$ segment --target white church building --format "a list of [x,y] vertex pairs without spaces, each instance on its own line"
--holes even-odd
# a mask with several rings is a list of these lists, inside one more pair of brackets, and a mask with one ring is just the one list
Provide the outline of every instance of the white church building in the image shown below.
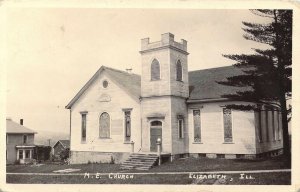
[[[281,119],[281,115],[275,106],[256,103],[248,103],[226,99],[221,95],[233,93],[245,88],[232,87],[219,84],[216,81],[224,81],[227,77],[242,74],[242,70],[232,66],[193,71],[188,71],[188,62],[187,41],[182,39],[179,43],[174,40],[174,35],[170,33],[163,33],[160,41],[152,42],[147,38],[141,39],[141,76],[130,72],[102,66],[82,88],[68,104],[66,108],[70,110],[70,138],[71,163],[110,162],[120,163],[127,159],[131,153],[156,153],[158,138],[161,142],[161,153],[169,156],[171,160],[175,158],[189,156],[215,158],[255,158],[265,154],[269,155],[280,153],[283,147]],[[253,104],[261,106],[262,111],[240,111],[226,108],[227,104]]]

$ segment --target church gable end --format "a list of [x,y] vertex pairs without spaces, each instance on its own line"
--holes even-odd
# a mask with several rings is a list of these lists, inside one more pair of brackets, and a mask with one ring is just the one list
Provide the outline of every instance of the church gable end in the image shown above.
[[[70,109],[79,99],[80,101],[81,96],[85,94],[95,82],[99,81],[99,78],[101,78],[101,76],[106,76],[110,81],[115,83],[116,85],[133,98],[138,101],[138,100],[140,96],[140,76],[139,76],[135,74],[129,74],[126,72],[102,66],[92,77],[81,89],[75,96],[68,104],[65,108]],[[101,96],[99,95],[98,101],[102,102],[101,101],[105,102],[106,101],[110,101],[111,98],[108,94],[102,93]],[[104,79],[97,85],[97,86],[104,90],[109,86],[109,84],[108,80]]]

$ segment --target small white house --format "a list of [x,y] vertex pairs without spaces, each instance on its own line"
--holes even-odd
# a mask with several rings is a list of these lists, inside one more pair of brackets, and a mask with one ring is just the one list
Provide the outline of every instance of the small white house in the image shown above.
[[221,85],[216,82],[244,72],[232,66],[193,71],[188,72],[188,62],[187,41],[176,42],[172,33],[166,33],[161,35],[161,41],[150,43],[149,38],[141,39],[141,76],[127,72],[102,66],[65,107],[70,110],[71,140],[70,148],[71,154],[71,163],[108,162],[114,159],[117,163],[123,161],[131,152],[140,153],[151,153],[157,151],[156,139],[161,138],[162,153],[170,155],[171,159],[188,155],[196,156],[235,158],[253,158],[262,154],[279,152],[283,148],[281,125],[281,115],[273,105],[261,105],[261,112],[232,110],[225,107],[229,104],[250,104],[245,102],[238,102],[226,99],[222,95],[242,90],[240,88]]
[[23,125],[23,119],[20,120],[20,124],[16,123],[12,119],[8,118],[6,120],[6,164],[10,164],[17,163],[24,164],[33,162],[34,156],[34,150],[36,146],[35,147],[34,140],[34,136],[37,132],[34,131],[24,126]]

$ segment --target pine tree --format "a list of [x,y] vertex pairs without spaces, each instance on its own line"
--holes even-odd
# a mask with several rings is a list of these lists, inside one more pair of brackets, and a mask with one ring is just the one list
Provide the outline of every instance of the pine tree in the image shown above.
[[[251,10],[251,12],[262,17],[268,17],[272,21],[266,24],[262,24],[243,22],[245,32],[244,37],[246,39],[269,45],[270,48],[265,50],[258,49],[254,49],[255,53],[253,54],[229,55],[224,55],[225,57],[236,61],[235,67],[241,68],[245,74],[232,77],[228,77],[226,81],[217,82],[224,85],[251,88],[232,94],[222,96],[234,100],[247,101],[259,104],[269,104],[278,105],[279,108],[282,115],[282,122],[284,153],[286,157],[290,157],[290,147],[288,129],[288,115],[291,111],[291,108],[287,109],[287,105],[286,101],[291,98],[292,94],[291,90],[292,86],[292,67],[291,69],[292,61],[292,10],[263,10]],[[258,110],[258,105],[230,105],[226,107],[242,110]]]

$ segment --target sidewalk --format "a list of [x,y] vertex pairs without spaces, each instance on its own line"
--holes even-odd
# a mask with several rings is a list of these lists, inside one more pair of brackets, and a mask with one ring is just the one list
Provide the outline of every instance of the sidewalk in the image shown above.
[[[266,173],[285,172],[291,172],[291,169],[277,169],[275,170],[259,170],[239,171],[219,171],[199,172],[146,172],[132,173],[128,172],[108,173],[88,173],[91,175],[102,175],[117,174],[121,174],[140,175],[174,175],[193,174],[239,174],[243,173],[247,174],[252,173]],[[60,175],[81,176],[83,176],[87,173],[5,173],[8,175],[43,175],[47,176],[47,175],[51,176]]]

